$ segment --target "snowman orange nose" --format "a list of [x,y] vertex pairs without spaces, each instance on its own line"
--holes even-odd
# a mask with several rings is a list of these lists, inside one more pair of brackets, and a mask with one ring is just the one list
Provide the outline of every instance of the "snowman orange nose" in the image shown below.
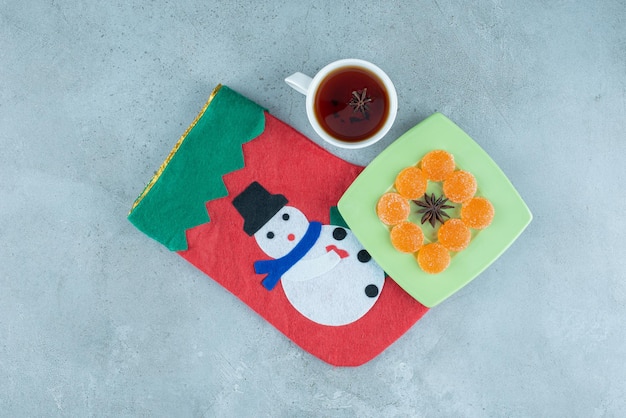
[[287,237],[287,238],[289,241],[293,241],[295,239],[295,235],[293,234],[289,234]]

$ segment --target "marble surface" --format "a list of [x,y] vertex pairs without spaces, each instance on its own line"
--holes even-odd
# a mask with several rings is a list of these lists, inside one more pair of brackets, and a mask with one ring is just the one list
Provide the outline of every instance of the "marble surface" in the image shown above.
[[[482,1],[350,2],[209,1],[83,2],[68,0],[1,1],[0,9],[0,416],[380,416],[513,416],[621,416],[626,409],[626,243],[625,197],[626,113],[626,6],[623,1]],[[355,152],[326,147],[346,160],[365,165],[402,133],[436,111],[444,113],[475,138],[507,174],[534,213],[534,221],[508,251],[472,283],[433,310],[379,357],[359,368],[333,368],[302,351],[213,281],[135,229],[125,218],[132,203],[218,82],[231,86],[319,143],[304,114],[304,99],[282,81],[294,71],[313,73],[330,61],[347,57],[364,58],[380,65],[396,83],[400,104],[397,120],[389,135],[373,147]]]

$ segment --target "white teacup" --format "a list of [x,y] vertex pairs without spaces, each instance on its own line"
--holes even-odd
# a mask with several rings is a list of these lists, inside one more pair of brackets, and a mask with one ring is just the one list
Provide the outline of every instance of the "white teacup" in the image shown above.
[[300,72],[295,73],[285,79],[285,83],[306,96],[306,110],[309,121],[318,135],[329,143],[342,148],[362,148],[380,141],[393,125],[397,112],[398,100],[395,88],[390,78],[376,65],[360,59],[343,59],[331,63],[324,67],[312,78]]

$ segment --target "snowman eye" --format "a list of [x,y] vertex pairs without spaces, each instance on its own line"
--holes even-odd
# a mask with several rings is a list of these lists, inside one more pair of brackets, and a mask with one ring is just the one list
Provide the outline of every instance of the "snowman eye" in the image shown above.
[[269,231],[266,235],[266,237],[269,239],[273,239],[275,235],[274,233],[270,231],[270,233]]
[[282,219],[286,221],[289,220],[290,217],[289,214],[286,213],[282,215]]

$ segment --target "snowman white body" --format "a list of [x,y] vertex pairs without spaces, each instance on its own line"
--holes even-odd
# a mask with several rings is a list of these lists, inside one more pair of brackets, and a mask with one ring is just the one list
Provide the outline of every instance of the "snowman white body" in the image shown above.
[[[310,250],[281,277],[281,283],[287,299],[302,315],[315,322],[323,325],[338,326],[349,324],[364,316],[374,305],[378,299],[384,285],[385,275],[383,271],[364,249],[350,230],[330,225],[322,225],[320,235]],[[304,214],[296,208],[289,206],[284,206],[253,235],[260,248],[269,256],[275,259],[285,256],[295,247],[305,234],[309,226],[309,222]]]

